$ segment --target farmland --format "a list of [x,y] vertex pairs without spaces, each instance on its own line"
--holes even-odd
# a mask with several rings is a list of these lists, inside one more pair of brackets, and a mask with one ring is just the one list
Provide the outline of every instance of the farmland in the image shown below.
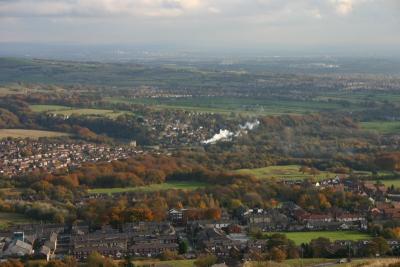
[[383,134],[388,134],[399,133],[400,131],[400,121],[374,121],[372,122],[362,122],[361,124],[362,128],[367,130],[376,131]]
[[148,192],[168,190],[174,189],[185,190],[194,190],[203,187],[207,186],[207,184],[199,182],[165,182],[167,183],[159,184],[155,184],[144,186],[137,187],[115,188],[101,188],[93,189],[89,190],[89,193],[94,194],[111,194],[129,192]]
[[255,98],[227,97],[183,97],[181,98],[136,98],[132,99],[108,98],[108,100],[115,103],[122,102],[127,103],[142,104],[151,106],[157,109],[179,109],[197,112],[204,112],[226,114],[233,112],[242,114],[253,115],[269,115],[292,114],[304,114],[310,112],[314,112],[334,110],[342,108],[340,105],[334,103],[313,101],[280,100],[265,98],[259,99]]
[[34,130],[18,129],[0,129],[0,139],[9,138],[7,137],[18,138],[26,138],[37,139],[41,137],[50,137],[48,138],[55,137],[59,137],[66,136],[69,134],[59,132],[49,131]]
[[271,166],[263,168],[251,169],[243,169],[235,171],[236,173],[252,175],[260,179],[291,179],[295,180],[300,179],[311,179],[322,180],[328,178],[332,178],[336,176],[336,173],[326,172],[320,172],[316,174],[304,173],[299,170],[301,166],[297,165],[286,165],[284,166]]

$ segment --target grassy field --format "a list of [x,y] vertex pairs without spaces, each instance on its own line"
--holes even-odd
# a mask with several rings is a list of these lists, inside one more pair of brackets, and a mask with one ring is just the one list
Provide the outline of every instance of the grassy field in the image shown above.
[[307,173],[303,173],[299,171],[301,166],[297,165],[286,165],[284,166],[271,166],[263,168],[251,169],[243,169],[235,171],[236,173],[253,175],[260,179],[291,179],[295,180],[298,179],[302,179],[313,178],[317,180],[322,180],[328,178],[332,178],[336,176],[336,173],[326,172],[321,172],[318,174],[314,175]]
[[[330,266],[339,267],[349,267],[360,266],[361,263],[364,266],[376,266],[374,267],[382,266],[386,266],[391,263],[397,262],[400,260],[395,258],[389,259],[360,259],[354,260],[350,263],[338,264],[334,264],[338,259],[327,259],[315,258],[311,259],[307,258],[305,259],[293,259],[287,260],[281,263],[269,262],[248,262],[243,266],[248,267],[259,267],[263,266],[278,267],[287,267],[314,266],[325,263],[327,264],[334,263]],[[191,267],[195,266],[194,263],[195,260],[183,260],[167,261],[147,260],[142,261],[133,261],[134,265],[139,267],[146,266],[160,266],[183,267]]]
[[81,108],[74,108],[66,106],[56,105],[30,105],[31,109],[35,112],[45,112],[53,114],[61,115],[66,116],[76,115],[95,116],[105,116],[110,118],[114,118],[125,113],[126,112],[120,111],[116,111],[107,109],[103,109]]
[[364,90],[356,91],[350,90],[352,91],[340,91],[324,92],[324,94],[314,98],[314,100],[323,100],[327,101],[332,100],[345,100],[355,104],[359,104],[371,101],[390,101],[396,102],[400,101],[400,94],[392,92],[381,92],[383,93],[375,92],[372,93]]
[[348,263],[338,264],[332,265],[331,267],[380,267],[387,267],[389,264],[398,263],[400,262],[400,258],[380,258],[376,259],[355,259]]
[[267,262],[263,261],[259,262],[254,261],[246,263],[245,267],[259,267],[263,266],[276,267],[297,267],[304,266],[302,267],[313,266],[325,263],[334,263],[335,261],[334,259],[314,258],[308,258],[304,259],[290,259],[280,263],[274,262]]
[[385,267],[392,263],[400,262],[398,258],[392,258],[370,259],[367,258],[363,259],[354,259],[348,263],[340,263],[342,264],[337,263],[338,259],[321,259],[317,258],[313,259],[306,259],[295,259],[287,260],[281,263],[273,262],[254,262],[246,263],[245,267],[259,267],[263,266],[274,267],[296,267],[305,266],[303,267],[312,266],[318,266],[321,264],[327,264],[331,267],[361,267],[359,266],[368,267]]
[[309,258],[305,259],[293,259],[287,260],[283,263],[286,265],[292,267],[301,266],[313,266],[318,264],[327,263],[329,263],[335,261],[331,259],[317,258]]
[[68,110],[72,109],[71,107],[58,105],[30,105],[31,110],[35,112],[44,112],[53,111]]
[[314,232],[290,232],[284,233],[287,237],[288,238],[292,240],[298,245],[302,244],[303,243],[308,243],[312,240],[321,237],[329,238],[331,241],[340,240],[351,240],[370,239],[371,237],[370,235],[358,232],[350,231],[316,231]]
[[146,266],[156,266],[154,267],[161,266],[182,267],[190,267],[195,266],[194,263],[195,260],[180,260],[164,261],[150,260],[147,260],[143,261],[133,261],[133,262],[137,267]]
[[393,185],[396,188],[400,188],[400,179],[393,179],[389,180],[380,180],[383,184],[389,187]]
[[159,184],[154,184],[146,186],[135,187],[119,188],[105,188],[91,189],[90,188],[89,193],[96,194],[110,194],[128,192],[148,192],[168,190],[173,189],[190,190],[194,190],[203,187],[207,186],[207,184],[198,182],[165,182],[167,183]]
[[0,212],[0,229],[3,229],[8,227],[12,225],[19,224],[26,224],[31,222],[34,221],[30,219],[21,214],[14,213]]
[[76,115],[95,116],[104,116],[112,118],[118,117],[118,116],[123,114],[123,112],[110,110],[104,109],[68,109],[70,110],[66,110],[52,111],[52,113],[59,115],[70,116],[74,114]]
[[344,108],[335,103],[311,101],[295,101],[270,99],[223,97],[188,97],[186,98],[140,98],[132,99],[108,98],[108,101],[115,103],[120,102],[125,102],[148,105],[158,109],[180,109],[198,112],[228,114],[232,112],[236,113],[252,115],[269,115],[292,114],[302,114],[310,112],[326,111],[331,110],[343,109]]
[[55,137],[66,136],[69,134],[59,132],[49,131],[34,130],[18,129],[0,129],[0,139],[11,137],[14,138],[29,138],[36,139],[42,137]]
[[383,134],[389,134],[400,133],[400,121],[376,121],[372,122],[361,122],[361,125],[363,129],[369,130],[376,131]]

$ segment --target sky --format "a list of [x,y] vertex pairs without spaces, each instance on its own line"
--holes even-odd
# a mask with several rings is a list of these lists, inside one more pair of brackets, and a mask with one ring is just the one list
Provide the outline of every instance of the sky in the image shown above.
[[165,45],[191,48],[248,49],[259,49],[271,47],[307,47],[311,49],[318,47],[338,47],[356,50],[361,49],[373,51],[396,50],[400,45],[400,0],[0,0],[0,43],[35,43],[81,44]]

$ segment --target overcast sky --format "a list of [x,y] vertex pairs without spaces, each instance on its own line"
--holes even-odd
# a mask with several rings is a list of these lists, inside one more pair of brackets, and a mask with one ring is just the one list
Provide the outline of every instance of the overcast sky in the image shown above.
[[400,46],[400,0],[0,0],[0,42],[56,43],[97,44],[169,44],[186,47],[228,47],[235,48],[283,46],[291,47],[300,46],[322,46],[363,47],[378,49]]

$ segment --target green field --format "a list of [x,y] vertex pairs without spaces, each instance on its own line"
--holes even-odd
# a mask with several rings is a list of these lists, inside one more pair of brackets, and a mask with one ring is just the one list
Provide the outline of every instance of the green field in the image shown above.
[[207,186],[207,184],[206,183],[194,182],[165,182],[167,183],[159,184],[155,184],[144,186],[137,187],[115,188],[103,188],[91,189],[90,188],[89,193],[94,194],[109,194],[129,192],[148,192],[168,190],[174,189],[187,190],[194,190],[203,187]]
[[331,259],[317,258],[307,258],[305,259],[291,259],[284,261],[284,263],[285,265],[290,267],[305,266],[313,266],[319,264],[326,263],[330,263],[336,261]]
[[0,229],[3,229],[8,227],[12,225],[19,224],[27,224],[32,222],[34,221],[30,219],[21,214],[14,213],[0,212]]
[[249,174],[254,176],[260,179],[291,179],[295,180],[300,179],[305,179],[312,178],[318,180],[322,180],[328,178],[332,178],[337,175],[334,173],[321,171],[321,172],[315,175],[300,172],[299,170],[301,166],[297,165],[286,165],[284,166],[271,166],[262,168],[252,169],[243,169],[235,171],[236,173],[245,174]]
[[352,261],[348,263],[337,263],[338,259],[308,258],[302,258],[304,259],[298,258],[300,259],[293,259],[287,260],[281,263],[273,262],[253,262],[245,267],[259,267],[263,266],[276,267],[296,267],[319,266],[325,264],[332,267],[349,267],[372,266],[376,267],[381,266],[379,267],[387,266],[390,264],[399,262],[399,258],[384,258],[370,259],[366,258],[362,259],[352,259]]
[[231,112],[250,115],[269,115],[292,114],[304,114],[310,112],[328,111],[331,110],[343,109],[344,108],[335,103],[312,101],[279,100],[266,98],[262,99],[255,98],[233,97],[184,97],[180,98],[138,98],[132,99],[108,98],[107,100],[113,103],[117,103],[119,102],[141,104],[152,106],[157,109],[182,109],[196,112],[230,114]]
[[49,131],[34,130],[18,129],[0,129],[0,139],[11,137],[14,138],[29,138],[36,139],[42,137],[55,137],[68,136],[68,134],[59,132]]
[[52,113],[59,115],[69,116],[74,115],[97,116],[104,116],[112,118],[118,117],[118,116],[123,114],[123,112],[110,110],[104,109],[68,109],[70,110],[65,110],[53,111]]
[[392,185],[396,188],[400,188],[400,179],[392,179],[388,180],[378,180],[388,187],[391,187]]
[[314,258],[306,258],[300,259],[292,259],[286,260],[280,263],[276,262],[268,261],[269,262],[263,261],[259,262],[253,261],[249,263],[246,267],[259,267],[263,266],[274,267],[298,267],[302,266],[304,267],[311,266],[315,266],[320,264],[329,263],[334,263],[337,261],[334,259]]
[[284,233],[287,237],[287,238],[292,240],[298,245],[302,244],[303,243],[308,243],[312,240],[321,237],[329,238],[331,241],[340,240],[355,240],[353,241],[364,239],[369,239],[373,238],[370,235],[358,232],[348,231],[316,231],[314,232],[290,232]]
[[322,100],[326,101],[333,100],[345,100],[355,104],[361,104],[366,102],[375,101],[383,101],[396,102],[400,101],[400,93],[391,92],[387,91],[388,92],[373,92],[361,90],[359,91],[342,91],[326,92],[322,95],[314,98],[314,100]]
[[68,110],[72,109],[71,107],[58,105],[30,105],[31,110],[35,112],[44,112],[53,111]]
[[360,123],[363,129],[374,131],[376,131],[383,134],[396,134],[394,133],[400,134],[400,121],[375,121],[373,122],[362,122]]
[[161,266],[182,267],[190,267],[194,266],[194,261],[196,260],[179,260],[165,261],[149,260],[146,260],[142,261],[133,261],[133,262],[137,267],[148,266],[156,266],[154,267]]
[[30,105],[31,109],[35,112],[45,112],[53,114],[61,115],[66,116],[76,115],[95,116],[105,116],[110,118],[114,118],[125,113],[125,112],[106,109],[102,109],[82,108],[74,108],[65,106],[55,105]]

